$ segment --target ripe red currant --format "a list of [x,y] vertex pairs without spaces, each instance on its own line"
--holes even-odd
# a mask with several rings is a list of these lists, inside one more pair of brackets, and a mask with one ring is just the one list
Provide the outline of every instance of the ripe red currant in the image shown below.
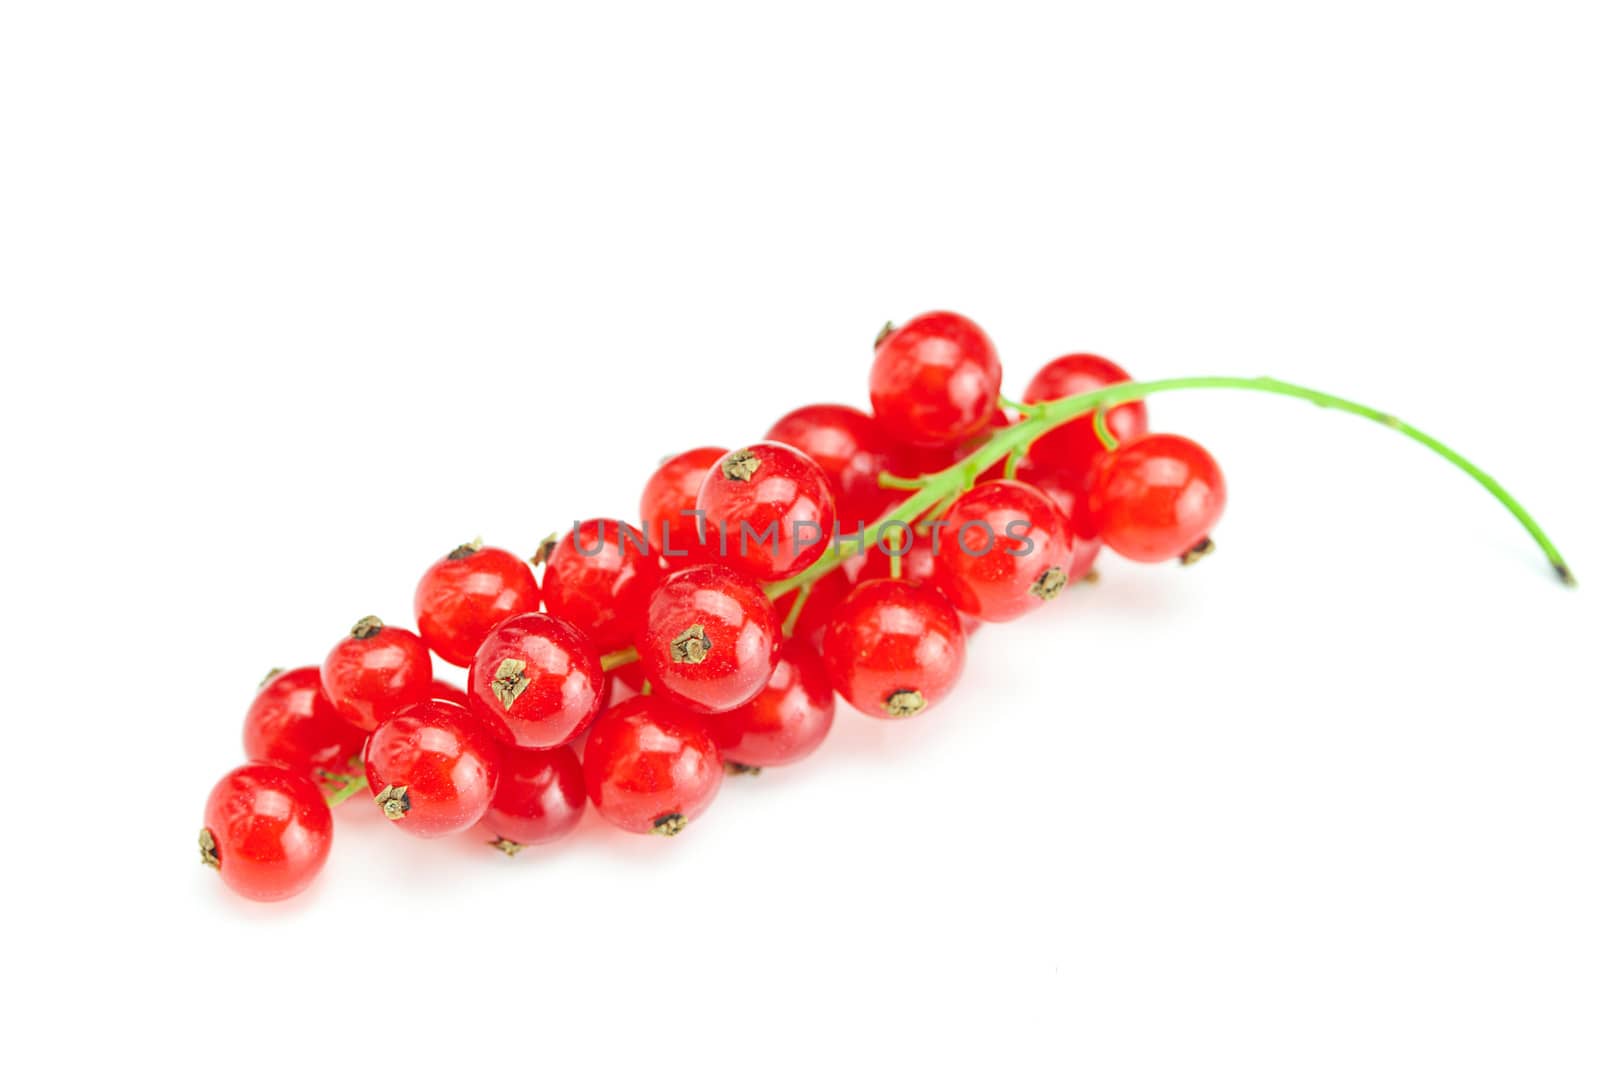
[[752,767],[771,767],[795,762],[812,753],[825,739],[834,719],[835,697],[819,655],[807,644],[792,640],[784,643],[778,664],[766,687],[750,702],[726,713],[704,717],[704,722],[724,759]]
[[458,666],[469,666],[479,645],[492,627],[512,616],[538,610],[540,589],[528,563],[507,551],[473,543],[459,546],[426,570],[415,590],[414,606],[419,632],[430,648],[448,662]]
[[492,630],[479,649],[469,673],[468,694],[474,710],[503,719],[521,747],[550,748],[566,744],[587,726],[599,710],[605,675],[593,643],[571,623],[542,613],[531,613],[511,618]]
[[[1029,458],[1037,468],[1055,471],[1071,489],[1086,489],[1095,461],[1107,451],[1095,433],[1091,416],[1082,416],[1044,434],[1029,447]],[[1130,376],[1118,365],[1102,357],[1090,354],[1073,354],[1057,358],[1039,370],[1026,388],[1023,398],[1025,403],[1034,404],[1100,389],[1131,380]],[[1106,428],[1118,443],[1130,443],[1145,434],[1149,428],[1144,402],[1135,401],[1108,408],[1105,418]]]
[[274,764],[250,763],[232,770],[217,783],[207,800],[200,838],[201,861],[219,872],[225,884],[238,894],[259,901],[281,900],[303,891],[323,867],[331,847],[333,829],[331,812],[318,785],[304,774]]
[[701,447],[681,453],[666,460],[647,481],[641,497],[640,509],[643,526],[652,547],[666,568],[675,569],[707,560],[702,544],[700,522],[694,513],[700,487],[714,466],[727,450],[716,447]]
[[468,707],[468,696],[466,691],[450,683],[435,677],[430,684],[427,698],[455,703],[463,707]]
[[359,620],[347,636],[330,651],[321,668],[322,688],[342,716],[366,733],[403,708],[425,699],[432,679],[432,666],[427,646],[418,635],[402,628],[387,626],[373,615]]
[[798,408],[779,419],[765,434],[765,439],[793,446],[815,461],[825,474],[834,497],[839,524],[847,530],[853,530],[858,523],[874,521],[893,501],[897,494],[878,485],[878,474],[890,468],[891,446],[871,416],[852,407],[833,404],[817,404]]
[[278,763],[304,774],[319,769],[341,769],[359,754],[366,736],[339,714],[322,690],[318,667],[303,667],[272,674],[263,682],[247,712],[243,730],[244,752],[251,761]]
[[1046,494],[1020,481],[1000,480],[981,483],[960,496],[937,524],[933,535],[937,545],[934,583],[958,610],[987,621],[1007,621],[1037,608],[1057,596],[1067,583],[1073,540],[1064,517]]
[[698,716],[671,706],[657,697],[638,696],[618,704],[597,721],[587,741],[583,761],[587,794],[599,814],[626,831],[674,836],[709,805],[719,789],[724,772],[717,747]]
[[725,454],[704,480],[697,499],[698,509],[704,513],[707,531],[723,563],[761,582],[795,575],[821,557],[831,538],[835,519],[833,497],[822,469],[802,452],[788,445],[765,442]]
[[880,718],[902,718],[918,714],[938,702],[956,683],[964,666],[965,640],[961,619],[953,606],[932,588],[903,581],[880,579],[861,582],[836,610],[824,638],[823,660],[833,686],[856,709]]
[[766,684],[777,662],[780,620],[760,587],[723,564],[706,564],[685,569],[666,578],[651,595],[637,645],[646,676],[654,687],[691,709],[704,712],[724,712],[751,700]]
[[550,749],[502,748],[499,783],[481,825],[494,836],[493,845],[511,856],[522,847],[556,840],[574,830],[580,821],[585,804],[585,784],[580,758],[570,745]]
[[1222,514],[1227,497],[1222,472],[1212,456],[1191,439],[1171,434],[1153,434],[1118,448],[1098,464],[1089,499],[1089,508],[1100,525],[1104,543],[1120,555],[1136,561],[1155,562],[1181,557],[1187,562],[1210,549],[1209,534]]
[[386,817],[407,831],[426,838],[466,830],[484,816],[497,786],[502,748],[475,717],[463,709],[445,702],[428,700],[407,708],[378,727],[369,739],[365,756],[365,771],[370,792]]
[[583,630],[601,651],[620,649],[630,643],[633,629],[660,569],[643,533],[633,526],[615,519],[591,519],[578,524],[554,545],[544,567],[544,594],[547,611]]
[[931,312],[915,318],[888,333],[878,344],[870,378],[871,400],[881,427],[899,441],[913,445],[933,445],[962,440],[983,428],[996,408],[1001,382],[1001,366],[991,340],[973,321],[952,312]]

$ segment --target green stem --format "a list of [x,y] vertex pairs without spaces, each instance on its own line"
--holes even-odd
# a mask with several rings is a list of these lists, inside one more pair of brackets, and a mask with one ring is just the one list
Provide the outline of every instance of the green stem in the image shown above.
[[[864,544],[876,544],[885,522],[908,522],[966,486],[974,471],[983,471],[1015,451],[1025,451],[1041,434],[1094,411],[1165,392],[1201,389],[1232,389],[1267,393],[1303,399],[1319,406],[1353,414],[1388,427],[1428,448],[1473,478],[1516,518],[1544,553],[1559,579],[1569,586],[1577,584],[1572,572],[1553,543],[1523,506],[1490,475],[1442,442],[1389,414],[1333,395],[1267,377],[1200,376],[1125,383],[1036,405],[1016,404],[1007,400],[1004,404],[1027,415],[1023,420],[994,434],[985,444],[955,465],[920,479],[921,487],[909,498],[865,532]],[[839,543],[835,550],[800,574],[768,586],[768,594],[775,598],[802,584],[812,582],[858,551],[854,540]]]
[[636,648],[631,646],[615,651],[606,653],[601,656],[601,666],[604,671],[608,672],[622,666],[639,660],[639,654]]
[[363,775],[350,776],[348,781],[332,794],[327,795],[326,799],[330,808],[338,805],[358,793],[368,789],[368,782]]

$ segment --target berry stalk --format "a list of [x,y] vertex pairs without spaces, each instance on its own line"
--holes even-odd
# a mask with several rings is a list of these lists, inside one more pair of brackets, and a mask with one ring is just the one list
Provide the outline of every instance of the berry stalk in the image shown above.
[[[875,545],[890,524],[910,523],[949,497],[971,487],[981,472],[1004,459],[1010,470],[1038,437],[1072,420],[1158,393],[1199,389],[1232,389],[1288,396],[1358,416],[1390,428],[1428,448],[1474,479],[1512,514],[1538,545],[1560,580],[1569,587],[1578,584],[1568,564],[1529,512],[1492,476],[1441,441],[1394,416],[1374,408],[1327,393],[1267,377],[1197,376],[1142,382],[1127,382],[1034,405],[1001,402],[1025,416],[1020,422],[996,433],[991,439],[960,462],[944,470],[915,479],[882,477],[882,485],[916,490],[913,495],[866,530],[862,543]],[[813,582],[859,551],[854,540],[841,545],[802,573],[767,586],[767,593],[774,598]]]

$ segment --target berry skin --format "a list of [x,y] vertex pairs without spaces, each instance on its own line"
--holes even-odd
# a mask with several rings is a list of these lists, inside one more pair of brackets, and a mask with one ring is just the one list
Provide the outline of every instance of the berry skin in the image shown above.
[[870,415],[849,406],[830,404],[817,404],[798,408],[779,419],[766,433],[763,439],[790,445],[810,457],[824,471],[835,500],[838,521],[845,530],[853,530],[858,522],[871,523],[891,505],[898,494],[878,486],[878,474],[890,468],[892,446]]
[[1001,365],[991,340],[973,321],[953,312],[932,312],[916,317],[888,334],[878,344],[870,377],[872,406],[882,428],[900,442],[911,445],[934,445],[957,442],[983,429],[996,408],[1001,382]]
[[671,706],[657,697],[636,696],[617,705],[597,721],[586,743],[583,762],[588,797],[602,817],[628,832],[674,836],[708,806],[720,788],[724,770],[718,748],[697,715]]
[[432,565],[423,575],[415,591],[414,606],[419,632],[429,647],[443,659],[457,666],[469,666],[477,649],[491,629],[509,617],[539,610],[539,586],[528,564],[510,552],[496,548],[484,548],[475,543],[460,546]]
[[1045,493],[1018,480],[985,481],[960,496],[935,527],[935,585],[959,611],[993,622],[1012,620],[1054,599],[1067,584],[1073,543],[1066,519]]
[[428,699],[441,700],[457,704],[463,707],[468,707],[468,695],[466,691],[450,683],[435,677],[430,684],[428,692]]
[[579,824],[586,802],[583,769],[576,751],[569,745],[546,750],[502,748],[499,782],[481,825],[495,837],[490,843],[510,856],[522,847],[553,841],[570,833]]
[[765,688],[752,701],[724,714],[705,716],[703,720],[724,759],[751,767],[770,767],[793,763],[812,753],[823,742],[834,720],[835,697],[820,657],[809,645],[794,640],[784,644],[777,667]]
[[815,461],[791,446],[767,441],[725,454],[706,477],[697,497],[697,508],[704,513],[711,550],[718,553],[722,563],[759,581],[771,581],[797,574],[822,556],[831,538],[835,518],[833,497],[825,474]]
[[599,711],[605,676],[593,643],[569,622],[545,614],[532,613],[511,618],[492,630],[475,657],[468,679],[469,702],[474,712],[502,719],[520,746],[543,749],[564,745],[583,730]]
[[547,611],[583,630],[600,650],[615,650],[628,645],[635,620],[640,616],[659,568],[642,531],[615,519],[593,519],[584,521],[557,542],[544,565],[544,594]]
[[478,719],[462,708],[440,701],[425,701],[402,711],[374,731],[366,747],[365,770],[369,789],[384,815],[404,830],[422,837],[436,837],[465,830],[480,820],[487,811],[498,781],[502,749]]
[[[829,571],[816,580],[792,628],[791,636],[785,639],[786,643],[800,642],[820,651],[823,633],[834,610],[852,588],[851,567],[862,559],[860,555],[849,557],[841,567]],[[799,593],[795,590],[785,594],[774,602],[775,615],[781,623],[787,620]]]
[[1098,464],[1088,506],[1099,525],[1104,544],[1127,559],[1150,563],[1179,558],[1188,563],[1210,548],[1209,534],[1222,514],[1226,501],[1226,487],[1218,464],[1198,443],[1178,435],[1154,434],[1117,449]]
[[720,564],[703,564],[670,575],[652,592],[637,644],[646,677],[655,689],[694,711],[726,712],[754,698],[765,686],[777,663],[780,619],[759,585]]
[[372,615],[359,620],[348,635],[331,650],[321,667],[321,686],[340,714],[363,732],[369,732],[402,709],[426,698],[432,679],[432,667],[427,646],[417,634],[401,628],[388,626]]
[[904,581],[881,579],[861,582],[838,607],[824,637],[823,660],[832,685],[850,704],[866,714],[882,718],[903,718],[917,714],[936,704],[956,684],[965,663],[965,637],[961,620],[955,608],[934,589]]
[[[1086,415],[1045,433],[1029,449],[1029,460],[1041,470],[1052,470],[1061,476],[1067,485],[1078,491],[1086,490],[1095,462],[1107,451],[1093,430],[1093,417]],[[1111,361],[1092,354],[1073,354],[1056,358],[1038,371],[1025,390],[1023,400],[1031,405],[1107,387],[1132,380],[1125,370]],[[1148,429],[1147,411],[1143,402],[1135,401],[1111,407],[1106,414],[1106,426],[1112,437],[1120,443],[1130,443],[1145,435]]]
[[1068,573],[1069,584],[1083,580],[1092,572],[1102,546],[1099,523],[1088,506],[1087,491],[1078,490],[1069,485],[1069,479],[1053,470],[1040,470],[1024,460],[1017,472],[1018,479],[1038,489],[1051,499],[1066,520],[1073,537],[1072,555]]
[[333,828],[331,812],[319,787],[306,775],[274,764],[250,763],[230,771],[214,787],[207,800],[200,842],[202,861],[217,870],[228,887],[240,895],[258,901],[282,900],[303,891],[323,867],[331,847]]
[[359,755],[366,736],[339,714],[322,689],[318,667],[307,667],[271,674],[258,691],[247,712],[243,732],[244,752],[250,761],[277,763],[304,774],[321,769],[341,769]]
[[711,469],[728,450],[718,447],[701,447],[681,453],[666,460],[647,481],[640,500],[641,519],[650,544],[668,570],[707,561],[700,540],[699,520],[693,515],[699,490]]

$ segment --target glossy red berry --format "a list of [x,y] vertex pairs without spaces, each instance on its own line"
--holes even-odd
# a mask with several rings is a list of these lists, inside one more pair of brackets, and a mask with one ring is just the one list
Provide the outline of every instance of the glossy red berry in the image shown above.
[[587,794],[598,812],[610,822],[629,832],[674,836],[704,811],[719,790],[724,771],[718,749],[698,715],[673,707],[657,697],[637,696],[617,705],[597,721],[587,741],[583,761]]
[[[1091,416],[1084,415],[1044,434],[1029,448],[1029,460],[1039,469],[1053,471],[1063,478],[1065,484],[1079,491],[1086,489],[1094,464],[1106,451],[1094,430]],[[1035,404],[1096,390],[1132,380],[1125,370],[1111,361],[1093,354],[1073,354],[1060,357],[1047,364],[1036,373],[1024,392],[1024,403]],[[1143,436],[1148,430],[1147,412],[1143,402],[1135,401],[1111,407],[1105,415],[1106,427],[1113,439],[1121,443],[1129,443]]]
[[1001,365],[991,340],[973,321],[953,312],[932,312],[917,317],[888,333],[878,344],[870,377],[872,406],[883,430],[905,445],[932,445],[959,441],[983,429],[995,410],[1001,384]]
[[1017,471],[1017,478],[1037,488],[1052,500],[1064,517],[1073,536],[1071,560],[1068,570],[1069,584],[1083,580],[1092,572],[1102,546],[1099,523],[1088,506],[1088,492],[1073,487],[1071,479],[1052,470],[1042,470],[1024,461]]
[[830,542],[835,518],[833,497],[824,473],[817,463],[792,446],[771,442],[763,442],[725,454],[707,475],[698,494],[697,507],[704,515],[709,537],[721,563],[759,581],[772,581],[796,574],[821,557]]
[[401,628],[388,626],[372,615],[358,621],[347,636],[330,651],[321,668],[321,686],[340,714],[363,732],[368,732],[403,708],[426,698],[432,679],[432,666],[427,646],[417,634]]
[[1065,518],[1049,497],[1033,486],[1014,480],[987,481],[962,494],[937,524],[934,533],[936,565],[933,582],[959,611],[996,623],[1015,618],[1055,598],[1067,584],[1072,552],[1072,537]]
[[484,816],[497,786],[502,749],[476,717],[454,704],[429,700],[403,710],[374,731],[368,743],[365,758],[365,771],[369,789],[383,814],[405,831],[424,837],[442,836],[469,828]]
[[274,672],[262,683],[246,714],[243,733],[244,751],[249,760],[280,764],[306,774],[318,769],[342,769],[359,754],[366,735],[341,716],[323,692],[318,667],[303,667],[288,671]]
[[793,446],[815,461],[825,474],[834,497],[838,522],[847,531],[854,530],[858,522],[872,523],[893,501],[897,494],[878,485],[878,474],[890,469],[892,446],[871,416],[850,406],[831,404],[817,404],[798,408],[779,419],[764,435],[765,439]]
[[546,614],[532,613],[511,618],[492,630],[477,653],[469,673],[468,696],[474,710],[503,719],[520,747],[551,748],[568,743],[598,714],[605,678],[595,646],[582,632],[568,622]]
[[1090,510],[1100,525],[1104,543],[1120,555],[1136,561],[1155,562],[1178,558],[1187,560],[1210,549],[1209,534],[1222,514],[1227,498],[1222,472],[1213,457],[1194,441],[1177,435],[1153,434],[1116,449],[1098,465],[1089,499]]
[[653,592],[636,642],[646,677],[659,692],[698,712],[722,712],[750,701],[765,686],[777,662],[780,621],[760,586],[724,565],[708,564],[688,568],[666,578]]
[[784,644],[777,667],[764,689],[752,701],[727,713],[704,717],[704,723],[725,760],[751,767],[770,767],[793,763],[812,753],[823,742],[834,720],[835,696],[819,655],[809,645],[793,640]]
[[420,634],[430,648],[446,661],[458,666],[467,666],[489,630],[511,616],[539,610],[540,588],[527,562],[507,551],[474,543],[459,546],[429,568],[418,583],[413,600]]
[[699,490],[707,475],[727,450],[719,447],[702,447],[683,452],[664,461],[646,483],[640,501],[641,519],[650,544],[664,566],[672,570],[708,560],[702,545],[699,520],[694,513]]
[[579,824],[585,805],[585,784],[580,759],[571,745],[544,750],[517,748],[502,749],[499,782],[481,826],[495,837],[490,843],[510,855],[525,846],[549,842],[569,834]]
[[879,718],[905,718],[930,708],[954,687],[965,664],[965,638],[961,619],[949,601],[928,586],[881,578],[860,583],[836,610],[824,639],[823,660],[832,685],[853,707]]
[[581,629],[602,652],[624,648],[632,640],[632,633],[660,569],[643,532],[616,519],[592,519],[583,521],[557,541],[544,564],[544,597],[547,611]]
[[303,891],[323,867],[331,847],[333,829],[331,812],[319,787],[306,775],[275,764],[251,763],[232,770],[215,785],[207,800],[200,840],[201,861],[218,871],[227,887],[247,898],[263,901],[281,900]]
[[464,707],[468,706],[468,696],[465,690],[441,679],[435,677],[430,684],[427,698],[454,703]]

